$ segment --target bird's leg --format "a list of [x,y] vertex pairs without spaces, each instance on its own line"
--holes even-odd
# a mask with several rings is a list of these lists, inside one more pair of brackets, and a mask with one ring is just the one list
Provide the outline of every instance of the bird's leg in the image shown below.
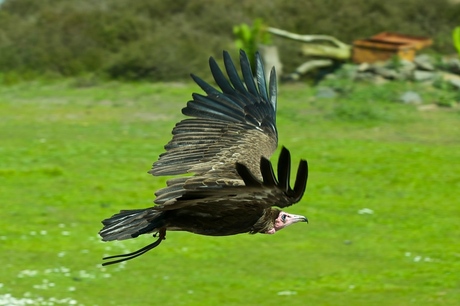
[[163,228],[153,235],[153,237],[157,237],[158,235],[158,239],[154,242],[138,250],[131,253],[104,257],[103,260],[111,259],[115,258],[124,257],[122,258],[114,261],[106,262],[102,264],[104,266],[114,264],[132,259],[139,256],[160,245],[161,241],[166,239],[166,230],[167,229]]

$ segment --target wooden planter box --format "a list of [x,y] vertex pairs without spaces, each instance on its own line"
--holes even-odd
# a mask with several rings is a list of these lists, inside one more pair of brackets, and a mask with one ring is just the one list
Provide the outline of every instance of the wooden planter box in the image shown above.
[[387,60],[394,56],[398,56],[399,58],[411,61],[414,59],[417,50],[419,50],[432,44],[432,40],[425,37],[419,37],[387,32],[383,32],[366,39],[353,41],[353,53],[352,58],[355,63],[361,63],[365,62],[370,63]]

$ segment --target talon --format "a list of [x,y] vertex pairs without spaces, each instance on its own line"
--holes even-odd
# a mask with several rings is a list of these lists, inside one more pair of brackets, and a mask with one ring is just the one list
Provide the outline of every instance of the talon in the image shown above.
[[126,254],[117,255],[105,257],[102,259],[104,260],[122,257],[121,259],[103,263],[102,265],[104,266],[113,264],[129,260],[139,256],[158,246],[161,242],[161,241],[166,239],[166,229],[162,228],[159,232],[155,233],[154,236],[156,238],[159,233],[159,238],[154,242],[136,251]]

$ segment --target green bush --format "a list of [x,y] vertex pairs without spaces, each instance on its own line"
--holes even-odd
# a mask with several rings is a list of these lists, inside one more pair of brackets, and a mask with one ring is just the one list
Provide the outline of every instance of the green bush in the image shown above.
[[235,43],[237,49],[241,49],[245,51],[249,56],[252,63],[256,62],[255,61],[255,54],[260,44],[267,45],[272,44],[272,40],[271,35],[267,30],[268,25],[265,24],[261,18],[257,18],[252,24],[252,27],[245,23],[240,24],[233,27],[233,33],[236,38]]
[[[403,3],[399,0],[353,0],[345,1],[302,0],[296,1],[274,0],[249,0],[237,5],[233,0],[210,1],[206,0],[185,1],[139,0],[134,2],[126,0],[100,0],[96,2],[88,0],[5,0],[0,7],[0,73],[11,72],[62,75],[78,75],[90,72],[105,72],[109,77],[129,79],[173,80],[187,78],[190,72],[208,76],[206,60],[210,54],[220,59],[222,48],[236,53],[232,30],[235,25],[250,24],[259,17],[269,26],[276,27],[302,34],[329,34],[351,44],[354,39],[365,37],[381,31],[392,31],[433,37],[435,41],[433,48],[439,52],[453,52],[451,29],[458,25],[460,5],[449,4],[448,0],[439,0],[424,6],[422,0],[407,0]],[[306,60],[298,55],[300,47],[298,43],[274,37],[274,42],[281,50],[280,55],[287,72]]]

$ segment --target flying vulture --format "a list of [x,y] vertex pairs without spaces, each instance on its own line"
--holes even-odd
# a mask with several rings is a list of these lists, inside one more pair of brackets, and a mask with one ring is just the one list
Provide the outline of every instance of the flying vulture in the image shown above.
[[244,50],[240,52],[241,79],[229,54],[224,51],[223,56],[227,78],[212,56],[209,60],[210,70],[220,91],[193,74],[192,78],[207,95],[194,93],[182,113],[190,118],[178,122],[172,132],[173,138],[165,147],[166,152],[162,154],[149,172],[155,176],[181,175],[167,181],[167,186],[156,192],[155,206],[143,209],[123,210],[102,222],[104,227],[99,233],[103,241],[121,240],[135,238],[143,234],[153,233],[156,241],[132,253],[106,257],[104,259],[118,259],[103,263],[109,265],[137,257],[156,247],[165,239],[167,231],[185,231],[201,235],[222,236],[249,233],[273,234],[291,224],[298,222],[308,222],[306,217],[287,213],[278,209],[287,207],[301,200],[306,188],[308,168],[306,160],[300,160],[294,186],[290,188],[290,152],[283,147],[279,155],[276,177],[269,158],[276,149],[278,141],[276,124],[277,90],[275,69],[271,70],[268,87],[266,83],[264,69],[260,55],[256,54],[255,75]]

